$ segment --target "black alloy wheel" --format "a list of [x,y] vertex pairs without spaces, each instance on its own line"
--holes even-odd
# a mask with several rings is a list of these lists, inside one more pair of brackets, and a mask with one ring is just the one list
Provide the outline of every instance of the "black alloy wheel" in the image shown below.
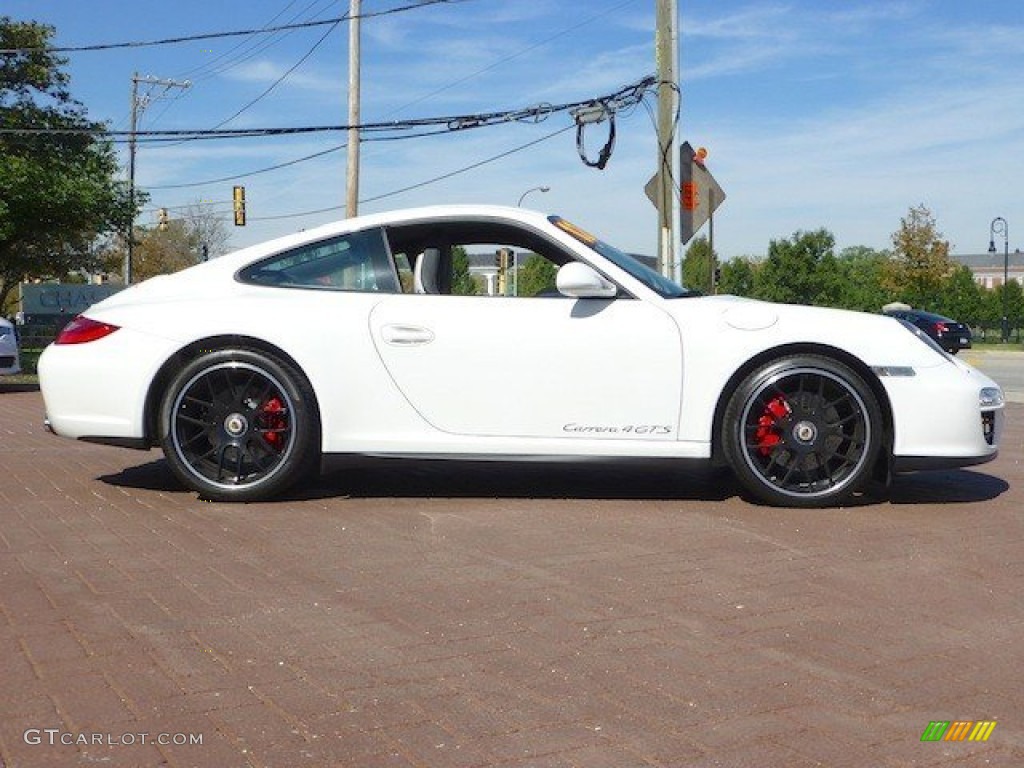
[[758,368],[736,389],[725,414],[723,441],[726,457],[742,485],[757,498],[774,506],[819,507],[837,505],[862,488],[870,478],[882,441],[882,417],[876,398],[860,377],[846,365],[825,357],[810,355],[788,357]]
[[226,349],[205,354],[186,365],[168,387],[161,409],[161,442],[167,461],[180,480],[208,499],[230,501],[251,501],[267,498],[289,487],[319,463],[319,425],[309,385],[292,367],[268,355],[245,349]]

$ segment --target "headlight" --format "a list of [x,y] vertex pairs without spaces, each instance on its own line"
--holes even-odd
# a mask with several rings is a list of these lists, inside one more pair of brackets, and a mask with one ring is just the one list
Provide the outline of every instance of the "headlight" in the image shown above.
[[997,387],[987,387],[981,389],[979,395],[979,406],[985,408],[990,408],[999,407],[1004,405],[1004,397],[1002,391]]

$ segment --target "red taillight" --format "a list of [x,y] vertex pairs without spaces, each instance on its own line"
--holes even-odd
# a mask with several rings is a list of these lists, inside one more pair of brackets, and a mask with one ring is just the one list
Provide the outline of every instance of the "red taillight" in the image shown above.
[[94,341],[105,337],[118,330],[119,326],[99,322],[83,316],[78,316],[67,324],[57,337],[54,343],[58,345],[80,344]]

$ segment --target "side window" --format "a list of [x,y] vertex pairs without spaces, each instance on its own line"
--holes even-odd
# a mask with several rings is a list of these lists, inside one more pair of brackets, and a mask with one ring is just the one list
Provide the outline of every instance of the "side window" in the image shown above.
[[[401,274],[412,269],[412,293],[443,295],[494,297],[537,297],[558,296],[554,281],[558,267],[572,259],[573,255],[530,228],[483,220],[412,223],[388,227],[387,238]],[[406,278],[402,275],[403,292],[409,292]]]
[[466,255],[464,260],[467,280],[459,278],[460,259],[453,259],[455,274],[453,282],[453,294],[460,284],[471,282],[476,294],[482,295],[525,298],[542,297],[557,295],[555,282],[558,266],[548,258],[527,248],[497,243],[490,244],[469,244],[461,247]]
[[403,252],[394,254],[394,259],[400,284],[400,291],[403,293],[412,293],[414,289],[414,265],[408,254]]
[[542,255],[530,252],[516,252],[514,261],[513,288],[515,296],[532,298],[549,297],[556,297],[560,296],[556,288],[556,278],[558,266]]
[[398,275],[391,259],[381,231],[373,229],[310,243],[274,256],[240,271],[238,278],[241,282],[295,288],[310,288],[347,291],[394,292],[400,291]]

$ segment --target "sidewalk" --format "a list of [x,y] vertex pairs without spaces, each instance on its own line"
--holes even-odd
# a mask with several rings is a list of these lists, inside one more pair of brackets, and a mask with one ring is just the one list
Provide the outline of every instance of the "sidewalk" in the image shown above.
[[[729,476],[670,466],[576,467],[393,461],[335,473],[272,504],[210,504],[179,488],[159,455],[57,439],[41,429],[42,400],[37,392],[0,392],[0,646],[0,767],[21,768],[99,764],[113,768],[748,768],[896,768],[1024,765],[1021,585],[1024,575],[1024,406],[1012,405],[1000,458],[975,469],[899,476],[885,501],[866,499],[834,511],[773,509],[746,502]],[[921,741],[936,721],[997,722],[987,741]]]

